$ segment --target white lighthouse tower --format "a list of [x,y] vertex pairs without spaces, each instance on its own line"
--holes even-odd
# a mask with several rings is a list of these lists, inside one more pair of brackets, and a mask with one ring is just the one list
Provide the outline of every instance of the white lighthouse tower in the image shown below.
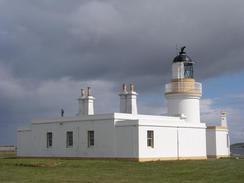
[[179,116],[185,120],[190,123],[200,123],[200,98],[202,95],[202,90],[201,83],[195,82],[193,72],[193,63],[190,57],[186,55],[185,50],[184,52],[185,47],[182,47],[180,53],[174,59],[172,65],[172,80],[170,84],[166,84],[165,90],[165,94],[167,101],[168,115],[173,116]]

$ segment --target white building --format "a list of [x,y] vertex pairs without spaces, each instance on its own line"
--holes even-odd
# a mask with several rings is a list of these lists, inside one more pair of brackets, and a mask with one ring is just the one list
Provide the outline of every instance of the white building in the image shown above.
[[183,47],[180,53],[175,58],[172,65],[172,80],[165,88],[165,96],[167,100],[168,116],[164,116],[142,115],[137,113],[137,94],[132,84],[128,90],[125,84],[120,95],[120,113],[104,114],[94,114],[94,102],[95,98],[91,95],[91,89],[81,91],[81,97],[78,99],[79,103],[79,112],[77,116],[73,117],[61,117],[57,119],[45,120],[34,120],[29,129],[19,129],[17,133],[17,155],[21,157],[68,157],[91,158],[103,158],[128,159],[140,161],[163,160],[196,159],[201,159],[225,157],[230,156],[229,138],[226,118],[226,114],[222,113],[222,126],[206,126],[206,124],[201,122],[200,113],[200,98],[202,94],[202,88],[200,83],[195,82],[193,75],[193,63],[190,58],[185,53]]

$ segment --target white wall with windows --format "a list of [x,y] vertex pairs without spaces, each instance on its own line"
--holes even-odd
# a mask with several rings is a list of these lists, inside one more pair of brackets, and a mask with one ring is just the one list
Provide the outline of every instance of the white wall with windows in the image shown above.
[[[141,121],[139,128],[139,154],[140,158],[165,159],[202,159],[206,158],[206,128],[205,124],[196,124],[172,123],[171,124],[167,123],[166,124],[160,123],[150,122],[144,123],[146,122]],[[147,132],[152,130],[154,135],[153,140],[154,144],[153,147],[148,145],[147,141],[148,139]]]
[[206,125],[203,123],[192,123],[186,122],[179,117],[140,115],[114,113],[114,114],[83,116],[72,118],[62,118],[51,120],[37,120],[33,122],[29,130],[19,130],[17,137],[17,156],[24,156],[47,157],[67,157],[122,158],[126,158],[140,160],[144,161],[148,160],[181,159],[206,159],[208,150],[207,146],[211,146],[210,141],[214,141],[217,149],[216,153],[220,155],[226,154],[229,149],[226,144],[226,139],[227,131],[217,131],[216,140],[211,140],[213,133],[206,132]]
[[[114,123],[113,118],[110,117],[110,119],[87,120],[82,120],[71,118],[63,118],[52,120],[49,122],[41,121],[32,123],[31,130],[27,131],[18,131],[18,145],[17,154],[20,156],[45,156],[74,157],[109,157],[114,155],[114,142],[113,138],[114,128]],[[50,141],[47,135],[48,133],[52,133],[52,145],[48,144]],[[90,136],[87,134],[90,133]]]
[[[177,139],[176,128],[174,127],[162,127],[164,126],[157,127],[156,125],[152,125],[148,124],[149,125],[145,126],[144,125],[139,127],[139,156],[142,158],[172,158],[176,158],[177,156]],[[149,131],[153,131],[153,136],[154,134],[153,140],[154,142],[153,147],[149,146],[148,145],[148,141],[147,132]]]

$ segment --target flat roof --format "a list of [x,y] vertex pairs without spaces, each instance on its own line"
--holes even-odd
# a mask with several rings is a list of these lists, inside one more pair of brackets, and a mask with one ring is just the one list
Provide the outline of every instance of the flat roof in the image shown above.
[[193,123],[185,122],[185,120],[180,118],[180,117],[169,116],[151,115],[135,114],[117,113],[111,113],[109,114],[101,114],[89,115],[70,117],[60,117],[52,119],[37,119],[32,121],[33,126],[34,125],[42,124],[59,123],[81,122],[84,121],[96,121],[111,120],[115,121],[115,125],[116,127],[127,126],[151,126],[172,127],[184,127],[189,128],[187,127],[200,128],[206,128],[206,124],[204,123]]
[[166,116],[154,115],[132,114],[118,113],[111,113],[109,114],[104,114],[86,115],[82,116],[66,117],[61,117],[49,119],[36,119],[32,120],[32,124],[52,123],[63,123],[68,122],[91,121],[110,120],[128,120],[147,120],[160,121],[164,120],[171,121],[185,121],[179,118],[181,117]]

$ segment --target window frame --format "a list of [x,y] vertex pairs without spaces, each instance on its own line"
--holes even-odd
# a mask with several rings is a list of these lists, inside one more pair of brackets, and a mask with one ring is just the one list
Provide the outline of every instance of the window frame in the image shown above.
[[95,131],[93,130],[89,130],[87,134],[88,134],[88,147],[92,147],[95,146]]
[[154,131],[152,130],[147,130],[147,147],[154,148]]
[[47,132],[46,135],[46,139],[47,139],[46,143],[46,147],[49,148],[51,148],[53,145],[53,133],[51,132]]
[[73,133],[73,131],[67,131],[66,134],[66,148],[72,148],[74,144]]

